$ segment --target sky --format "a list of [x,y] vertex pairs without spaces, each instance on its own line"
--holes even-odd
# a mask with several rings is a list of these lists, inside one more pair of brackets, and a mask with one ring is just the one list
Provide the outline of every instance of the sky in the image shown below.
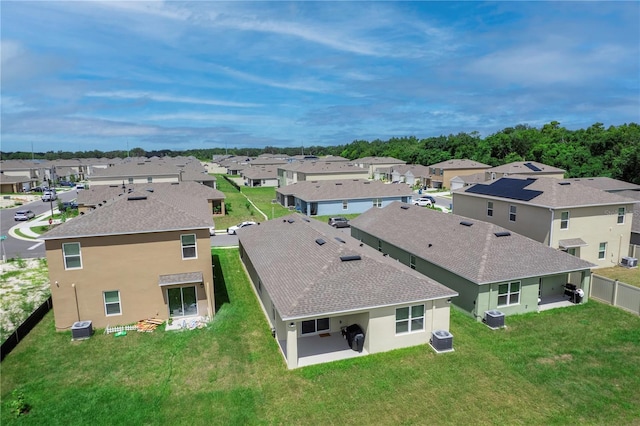
[[5,1],[0,2],[1,46],[1,150],[34,152],[144,149],[255,148],[341,145],[355,141],[411,136],[419,138],[476,132],[484,137],[521,123],[538,128],[554,120],[570,131],[601,123],[606,127],[640,122],[640,1],[575,2],[520,1],[480,2],[361,2],[77,1]]

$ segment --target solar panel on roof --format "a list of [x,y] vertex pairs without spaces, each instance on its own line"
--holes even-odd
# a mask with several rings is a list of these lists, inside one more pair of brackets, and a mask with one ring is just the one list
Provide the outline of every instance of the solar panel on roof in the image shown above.
[[524,189],[529,185],[536,181],[533,179],[526,180],[510,178],[501,178],[488,185],[484,184],[477,184],[465,190],[465,192],[470,193],[493,196],[524,201],[529,201],[542,194],[543,191]]
[[542,171],[542,170],[533,164],[529,162],[528,163],[524,163],[525,166],[531,170],[535,172]]

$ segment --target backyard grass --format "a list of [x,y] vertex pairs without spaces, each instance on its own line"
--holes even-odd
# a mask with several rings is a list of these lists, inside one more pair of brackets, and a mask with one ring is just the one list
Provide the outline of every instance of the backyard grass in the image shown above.
[[[288,371],[240,263],[237,249],[214,249],[217,315],[206,329],[178,332],[130,333],[122,338],[97,333],[87,341],[71,342],[70,332],[55,333],[52,312],[2,361],[0,424],[149,424],[220,425],[251,424],[322,425],[351,423],[385,425],[412,424],[546,424],[637,424],[640,414],[640,317],[596,302],[538,313],[506,318],[507,329],[493,331],[452,309],[450,330],[454,336],[455,353],[437,355],[428,347],[422,346]],[[29,413],[16,419],[11,411],[16,388],[30,407]]]
[[263,216],[253,208],[245,196],[235,187],[224,178],[224,175],[217,174],[217,189],[221,191],[225,194],[225,205],[230,208],[225,216],[216,216],[214,219],[216,230],[222,230],[243,221],[251,221],[260,222],[264,220]]
[[640,268],[627,268],[619,266],[613,266],[615,267],[596,269],[592,272],[601,276],[620,281],[633,286],[640,287]]
[[271,219],[284,216],[289,214],[292,212],[278,203],[271,203],[276,197],[276,188],[272,187],[255,187],[253,188],[243,188],[242,191],[255,205]]

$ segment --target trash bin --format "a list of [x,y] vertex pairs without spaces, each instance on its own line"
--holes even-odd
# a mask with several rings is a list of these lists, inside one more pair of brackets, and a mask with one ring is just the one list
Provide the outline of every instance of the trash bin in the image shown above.
[[353,350],[361,353],[363,349],[364,339],[364,334],[360,333],[356,335],[355,336],[353,341],[352,348]]
[[[353,324],[349,326],[342,329],[342,334],[347,341],[349,347],[354,350],[358,351],[358,341],[362,342],[360,346],[360,352],[362,351],[362,347],[364,340],[364,333],[361,327],[357,324]],[[359,339],[355,339],[359,336],[362,338]]]
[[584,291],[580,288],[579,288],[575,290],[574,301],[574,303],[578,304],[582,303],[584,295]]

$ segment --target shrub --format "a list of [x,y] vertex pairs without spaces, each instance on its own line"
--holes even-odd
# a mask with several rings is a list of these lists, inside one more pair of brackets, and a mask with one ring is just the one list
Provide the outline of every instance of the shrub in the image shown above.
[[20,416],[28,413],[30,409],[30,405],[26,401],[24,394],[21,390],[14,389],[12,393],[13,400],[10,403],[11,410],[16,417],[20,417]]

